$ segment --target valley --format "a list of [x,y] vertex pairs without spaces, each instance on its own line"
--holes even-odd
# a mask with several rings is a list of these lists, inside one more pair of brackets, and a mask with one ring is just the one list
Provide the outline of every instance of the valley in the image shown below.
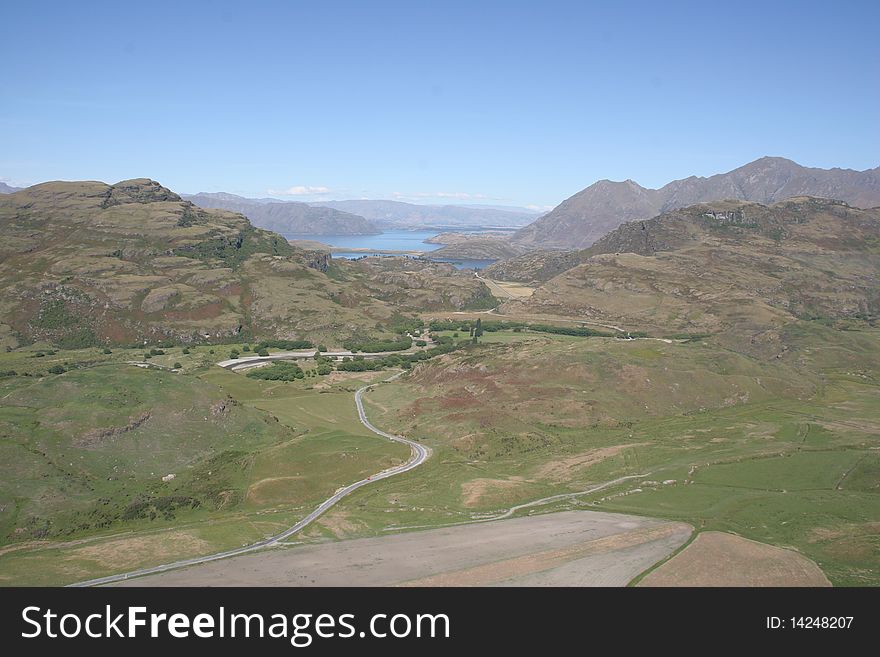
[[[734,585],[698,564],[768,550],[777,567],[743,576],[767,584],[796,567],[812,585],[877,586],[880,387],[880,285],[880,214],[839,201],[799,196],[767,204],[735,199],[701,203],[620,225],[584,250],[532,250],[499,233],[401,232],[400,239],[466,257],[499,248],[495,264],[477,271],[404,255],[347,259],[308,234],[290,241],[231,211],[201,208],[150,179],[115,183],[45,183],[0,197],[0,219],[7,230],[0,263],[0,448],[0,584],[70,584],[163,567],[138,583],[211,584],[226,567],[252,572],[232,579],[239,584],[318,584],[336,581],[333,563],[360,571],[366,554],[381,544],[394,554],[424,553],[405,573],[385,564],[362,581],[375,584],[457,585],[467,583],[536,585],[662,583]],[[461,546],[484,534],[487,546],[449,562],[431,556],[429,545]],[[542,527],[550,542],[524,543],[530,527]],[[358,255],[380,234],[349,238]],[[311,577],[301,574],[303,560],[326,559]],[[602,538],[583,538],[616,523],[633,523]],[[585,533],[554,543],[559,526]],[[611,563],[625,564],[604,579],[596,574]]]

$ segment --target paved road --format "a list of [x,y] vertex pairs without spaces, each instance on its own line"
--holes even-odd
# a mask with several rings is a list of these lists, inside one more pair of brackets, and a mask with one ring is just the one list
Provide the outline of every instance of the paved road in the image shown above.
[[[371,388],[372,384],[359,388],[354,395],[360,422],[372,432],[387,439],[410,446],[411,458],[403,464],[386,470],[339,489],[335,494],[323,502],[308,515],[287,530],[258,542],[245,546],[206,556],[196,557],[167,564],[89,580],[70,585],[76,587],[96,586],[199,564],[248,553],[275,545],[302,530],[343,498],[359,488],[375,481],[391,477],[414,469],[431,456],[432,450],[416,442],[403,437],[384,432],[372,425],[366,416],[362,399],[363,393]],[[391,381],[400,376],[402,372],[386,380]]]

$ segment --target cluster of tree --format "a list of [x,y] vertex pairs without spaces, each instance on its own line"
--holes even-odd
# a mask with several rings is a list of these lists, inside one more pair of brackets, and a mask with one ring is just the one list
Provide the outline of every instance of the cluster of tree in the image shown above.
[[412,339],[406,336],[402,336],[392,340],[372,339],[364,340],[352,339],[342,343],[347,349],[353,352],[373,353],[397,351],[403,351],[409,349],[412,345]]
[[572,336],[589,337],[599,336],[600,337],[613,337],[615,334],[599,331],[584,327],[562,327],[547,325],[529,325],[528,328],[531,331]]
[[305,375],[304,371],[297,364],[287,361],[278,361],[269,366],[252,369],[245,375],[250,378],[256,379],[278,381],[293,381],[297,379],[303,379]]
[[424,322],[419,318],[415,316],[409,316],[399,313],[395,313],[389,322],[388,327],[391,332],[399,334],[416,334],[424,328]]
[[388,368],[396,368],[409,369],[417,362],[424,361],[437,356],[451,352],[469,345],[471,341],[463,341],[456,344],[450,337],[447,342],[425,350],[409,354],[390,354],[381,358],[367,359],[363,356],[345,357],[343,361],[336,364],[336,370],[341,371],[376,371]]
[[479,337],[485,332],[494,332],[504,330],[511,330],[515,332],[521,332],[525,330],[535,332],[586,337],[646,337],[647,333],[641,332],[615,333],[588,328],[584,326],[558,326],[539,324],[531,324],[514,321],[494,321],[484,322],[479,318],[475,320],[461,320],[457,321],[445,320],[434,320],[428,326],[433,331],[448,331],[467,332],[470,337]]

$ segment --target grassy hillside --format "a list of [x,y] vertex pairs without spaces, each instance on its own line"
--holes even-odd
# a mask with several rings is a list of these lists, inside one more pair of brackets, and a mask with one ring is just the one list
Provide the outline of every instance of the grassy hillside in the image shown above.
[[[480,282],[447,266],[389,261],[355,263],[331,261],[326,254],[294,248],[278,235],[254,227],[242,214],[198,208],[153,181],[140,179],[109,185],[96,182],[46,183],[0,198],[0,223],[6,236],[0,248],[0,340],[4,347],[44,340],[65,348],[169,339],[179,342],[260,337],[311,338],[316,342],[337,341],[366,332],[387,332],[386,324],[398,311],[431,307],[454,309],[491,304],[489,292]],[[402,286],[419,292],[401,295]]]
[[659,335],[686,332],[725,332],[734,341],[773,344],[765,350],[771,356],[785,348],[778,340],[778,331],[793,320],[874,320],[880,313],[880,211],[855,209],[836,201],[802,198],[767,206],[737,202],[695,206],[663,215],[649,221],[624,224],[584,253],[585,261],[540,286],[528,300],[506,303],[501,309],[508,314],[547,314],[591,320]]
[[[317,381],[276,382],[255,380],[202,364],[213,357],[205,347],[182,354],[178,348],[150,360],[156,365],[148,369],[125,364],[122,359],[134,357],[133,349],[98,355],[89,350],[63,351],[34,360],[61,359],[72,369],[60,375],[3,376],[0,380],[0,451],[0,583],[61,583],[220,550],[254,541],[287,528],[341,486],[407,459],[407,448],[376,437],[358,423],[352,387],[381,374],[333,375]],[[3,369],[22,362],[15,354],[0,354]],[[183,361],[183,370],[158,369],[168,360]]]

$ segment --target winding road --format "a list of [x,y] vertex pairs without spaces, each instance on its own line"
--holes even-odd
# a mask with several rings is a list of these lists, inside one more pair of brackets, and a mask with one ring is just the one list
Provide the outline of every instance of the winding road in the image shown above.
[[[83,581],[69,585],[75,587],[85,587],[103,585],[143,576],[214,561],[251,552],[273,546],[302,530],[342,499],[356,490],[370,483],[409,471],[417,467],[430,457],[432,453],[431,449],[412,440],[382,431],[374,426],[367,418],[363,404],[362,395],[375,384],[369,384],[358,389],[355,394],[355,401],[360,422],[373,433],[395,442],[408,445],[412,451],[410,459],[398,466],[384,470],[378,473],[339,489],[304,518],[283,532],[249,545],[209,555],[177,561],[171,563]],[[382,382],[390,382],[404,373],[401,372]]]

